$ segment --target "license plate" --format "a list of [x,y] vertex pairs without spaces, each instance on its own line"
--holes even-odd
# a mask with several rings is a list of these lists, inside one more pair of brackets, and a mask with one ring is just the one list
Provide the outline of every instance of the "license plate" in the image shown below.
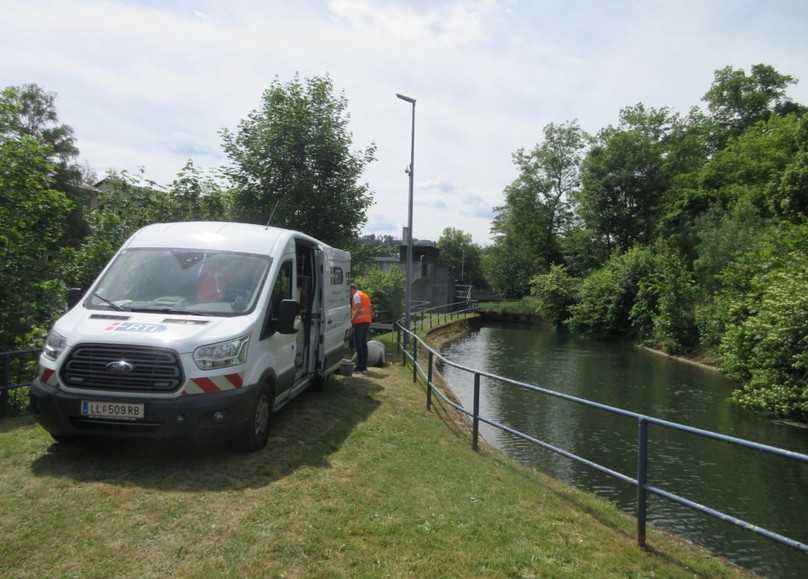
[[139,420],[144,418],[144,404],[139,404],[99,401],[89,401],[83,400],[81,403],[81,415],[93,418],[102,418],[118,420]]

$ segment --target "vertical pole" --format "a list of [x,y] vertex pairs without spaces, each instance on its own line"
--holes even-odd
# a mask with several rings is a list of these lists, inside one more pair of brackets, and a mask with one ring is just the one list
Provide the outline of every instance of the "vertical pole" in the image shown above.
[[476,451],[478,450],[479,424],[479,415],[480,379],[480,374],[476,372],[474,374],[474,389],[473,412],[472,448]]
[[4,416],[8,414],[9,400],[9,395],[11,384],[11,354],[5,354],[2,358],[2,379],[0,382],[0,416]]
[[405,335],[403,335],[403,342],[404,342],[401,346],[401,365],[406,367],[407,363],[407,330],[401,327],[401,333]]
[[638,423],[638,451],[637,474],[637,543],[641,548],[645,548],[646,544],[646,523],[647,501],[646,487],[647,483],[648,439],[648,426],[647,421],[643,418],[639,418]]
[[433,353],[430,349],[428,356],[428,367],[426,401],[426,405],[427,411],[431,409],[432,382],[433,376]]
[[412,338],[412,380],[415,384],[417,380],[417,349],[418,341],[414,335]]
[[412,105],[411,138],[411,160],[408,172],[409,176],[408,218],[407,260],[406,269],[406,288],[405,302],[407,327],[409,327],[411,313],[412,301],[413,259],[413,194],[414,172],[414,147],[415,125],[415,99],[409,99]]
[[401,349],[401,331],[400,327],[397,322],[394,323],[396,330],[396,353],[400,355]]

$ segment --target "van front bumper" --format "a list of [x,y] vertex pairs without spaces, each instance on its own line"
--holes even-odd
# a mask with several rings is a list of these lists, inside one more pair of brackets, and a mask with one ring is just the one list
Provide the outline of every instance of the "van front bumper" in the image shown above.
[[[140,398],[136,399],[103,394],[72,394],[35,379],[30,389],[31,407],[36,420],[50,433],[56,437],[91,436],[164,439],[169,438],[184,438],[200,440],[227,439],[240,432],[252,415],[257,388],[249,387],[220,392],[183,396],[173,399]],[[144,419],[133,421],[90,418],[81,415],[81,404],[83,400],[144,404]]]

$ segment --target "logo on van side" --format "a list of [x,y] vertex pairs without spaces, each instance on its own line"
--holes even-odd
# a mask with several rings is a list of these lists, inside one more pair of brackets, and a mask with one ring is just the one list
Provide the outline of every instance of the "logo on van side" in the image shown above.
[[127,332],[150,333],[158,333],[166,330],[167,326],[160,324],[125,322],[113,322],[103,330],[109,332]]

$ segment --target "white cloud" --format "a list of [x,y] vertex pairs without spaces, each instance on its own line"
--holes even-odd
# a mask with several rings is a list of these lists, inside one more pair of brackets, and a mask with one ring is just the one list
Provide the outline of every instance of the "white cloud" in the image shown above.
[[7,16],[0,39],[0,74],[5,84],[35,82],[57,93],[60,118],[75,128],[82,156],[98,169],[146,167],[148,176],[167,183],[190,156],[202,166],[218,166],[224,161],[218,131],[236,125],[259,100],[261,92],[276,76],[287,81],[298,70],[302,76],[329,73],[349,100],[356,148],[376,141],[379,159],[365,174],[377,196],[369,215],[368,230],[398,233],[406,221],[408,182],[403,170],[409,162],[410,106],[394,98],[397,91],[416,97],[415,237],[436,238],[447,224],[470,231],[478,243],[488,240],[490,207],[501,204],[501,190],[513,177],[511,151],[535,143],[545,123],[576,118],[591,132],[616,119],[618,108],[641,100],[655,106],[668,105],[681,110],[699,102],[717,67],[765,62],[804,80],[791,94],[808,102],[808,39],[805,9],[796,4],[788,10],[745,4],[689,1],[675,4],[568,2],[523,3],[335,0],[323,5],[246,0],[146,5],[102,0],[34,2],[0,2],[0,10]]

